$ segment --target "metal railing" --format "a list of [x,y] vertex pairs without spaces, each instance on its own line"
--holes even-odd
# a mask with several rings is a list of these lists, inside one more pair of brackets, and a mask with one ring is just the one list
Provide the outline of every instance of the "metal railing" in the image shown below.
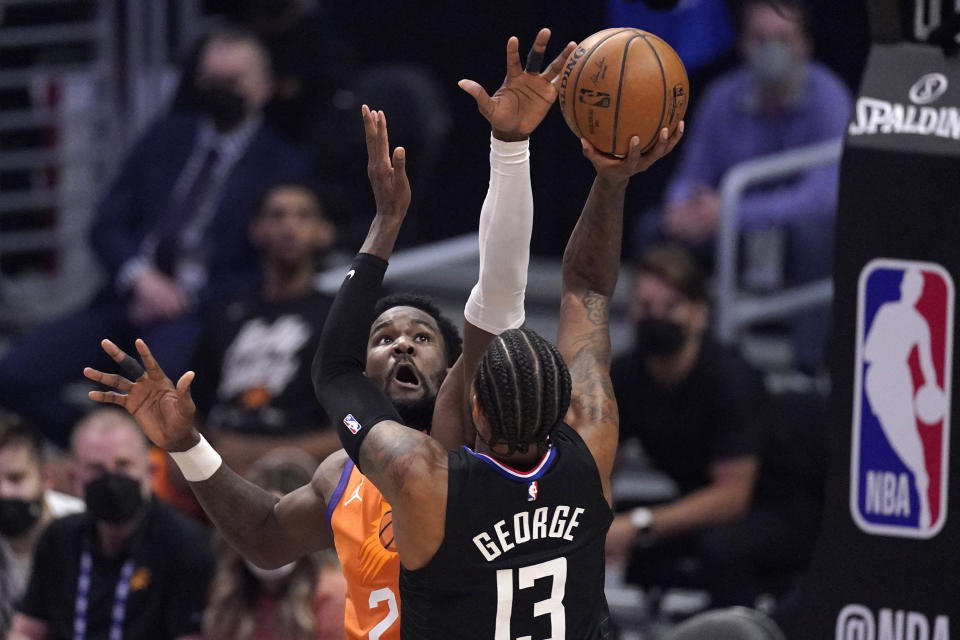
[[838,161],[842,151],[842,139],[835,139],[753,159],[734,166],[724,176],[720,184],[721,204],[716,250],[717,275],[715,313],[715,331],[719,340],[726,343],[732,342],[741,328],[755,322],[786,317],[800,310],[827,303],[832,299],[833,291],[832,280],[828,278],[785,289],[773,294],[761,296],[751,295],[738,288],[737,275],[740,231],[739,226],[739,204],[746,189],[755,184],[765,182]]
[[[479,256],[478,234],[474,232],[432,243],[415,247],[397,252],[391,257],[390,268],[384,278],[385,282],[415,275],[452,265]],[[316,276],[315,285],[320,291],[332,294],[337,292],[345,276],[348,262],[325,270]]]

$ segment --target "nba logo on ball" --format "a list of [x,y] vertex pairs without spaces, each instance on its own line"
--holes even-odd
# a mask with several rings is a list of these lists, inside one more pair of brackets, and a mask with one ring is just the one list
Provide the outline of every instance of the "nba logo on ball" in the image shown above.
[[947,507],[954,288],[950,274],[938,264],[877,258],[866,265],[860,275],[858,293],[856,351],[851,456],[851,484],[850,505],[854,520],[861,529],[874,535],[929,538],[940,532],[947,518]]

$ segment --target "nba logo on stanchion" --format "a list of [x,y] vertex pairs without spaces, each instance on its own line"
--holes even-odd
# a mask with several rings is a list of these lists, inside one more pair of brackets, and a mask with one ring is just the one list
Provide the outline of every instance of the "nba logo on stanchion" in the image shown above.
[[859,276],[857,333],[851,456],[851,512],[860,529],[875,535],[927,538],[937,535],[947,519],[947,506],[954,287],[950,275],[943,267],[932,263],[879,259],[868,262]]

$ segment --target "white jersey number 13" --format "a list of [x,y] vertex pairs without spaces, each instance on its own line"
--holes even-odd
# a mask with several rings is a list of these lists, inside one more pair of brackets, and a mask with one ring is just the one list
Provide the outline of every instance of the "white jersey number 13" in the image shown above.
[[[561,557],[543,563],[522,567],[517,570],[518,589],[531,588],[538,579],[549,577],[553,580],[549,599],[534,603],[532,615],[536,617],[550,614],[551,634],[549,640],[565,640],[565,613],[562,601],[564,597],[567,568],[566,557]],[[497,582],[498,600],[495,635],[495,640],[532,640],[532,636],[522,636],[514,639],[511,635],[510,627],[513,605],[513,569],[497,570]]]

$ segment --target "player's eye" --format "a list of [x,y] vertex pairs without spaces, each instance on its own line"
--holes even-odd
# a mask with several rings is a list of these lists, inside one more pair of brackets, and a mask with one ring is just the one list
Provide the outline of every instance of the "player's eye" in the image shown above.
[[433,337],[428,334],[423,333],[416,335],[416,340],[419,342],[431,342]]
[[391,336],[387,335],[382,335],[376,339],[376,345],[382,345],[391,344],[392,340]]

